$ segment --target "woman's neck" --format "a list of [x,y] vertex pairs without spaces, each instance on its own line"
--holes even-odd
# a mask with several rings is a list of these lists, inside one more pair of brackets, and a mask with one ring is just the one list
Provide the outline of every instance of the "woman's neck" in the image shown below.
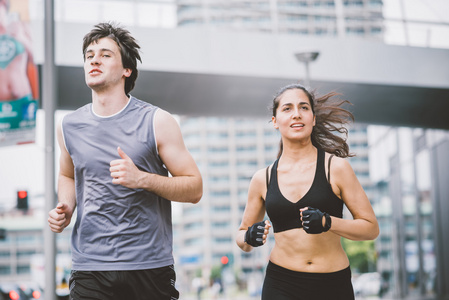
[[286,161],[294,161],[316,159],[317,148],[313,145],[311,141],[304,143],[290,143],[284,141],[283,144],[282,159]]

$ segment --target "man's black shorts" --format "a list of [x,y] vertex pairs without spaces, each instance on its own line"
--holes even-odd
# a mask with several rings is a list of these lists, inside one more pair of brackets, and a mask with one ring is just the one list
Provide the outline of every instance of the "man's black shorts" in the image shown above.
[[126,300],[130,299],[137,300],[160,299],[175,300],[179,298],[179,293],[175,287],[175,283],[176,277],[173,265],[154,269],[125,271],[72,271],[70,281],[70,300],[87,300],[91,299],[102,300]]

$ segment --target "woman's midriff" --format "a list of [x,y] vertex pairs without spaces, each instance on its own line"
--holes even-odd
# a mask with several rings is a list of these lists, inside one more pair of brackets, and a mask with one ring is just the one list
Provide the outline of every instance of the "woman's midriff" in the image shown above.
[[328,273],[343,270],[349,266],[349,260],[341,245],[341,237],[330,232],[318,234],[308,234],[302,229],[293,229],[283,232],[275,233],[275,245],[270,256],[270,260],[275,264],[294,271],[316,273]]

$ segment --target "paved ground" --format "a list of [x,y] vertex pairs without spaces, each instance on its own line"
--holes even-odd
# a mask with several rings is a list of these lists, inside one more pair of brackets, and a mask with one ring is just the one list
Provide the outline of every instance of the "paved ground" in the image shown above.
[[[247,295],[242,294],[238,295],[231,295],[227,296],[225,295],[221,295],[217,297],[212,296],[205,293],[201,298],[199,298],[195,295],[181,295],[180,299],[178,300],[260,300],[260,296],[258,297],[251,297]],[[375,297],[365,297],[361,298],[356,298],[356,300],[378,300],[381,298]],[[382,300],[389,300],[384,298],[383,298]]]

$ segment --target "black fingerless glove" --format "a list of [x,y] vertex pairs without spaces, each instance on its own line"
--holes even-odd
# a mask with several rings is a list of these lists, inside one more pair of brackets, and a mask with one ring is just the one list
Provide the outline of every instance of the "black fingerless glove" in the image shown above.
[[[303,229],[309,234],[317,234],[328,231],[331,227],[331,218],[328,213],[324,213],[317,209],[309,207],[306,211],[302,211],[302,215]],[[325,226],[323,227],[322,223],[323,215],[325,218]]]
[[263,237],[265,229],[265,221],[264,221],[253,224],[250,228],[249,226],[248,229],[245,234],[245,238],[244,241],[248,244],[254,247],[257,247],[263,245]]

